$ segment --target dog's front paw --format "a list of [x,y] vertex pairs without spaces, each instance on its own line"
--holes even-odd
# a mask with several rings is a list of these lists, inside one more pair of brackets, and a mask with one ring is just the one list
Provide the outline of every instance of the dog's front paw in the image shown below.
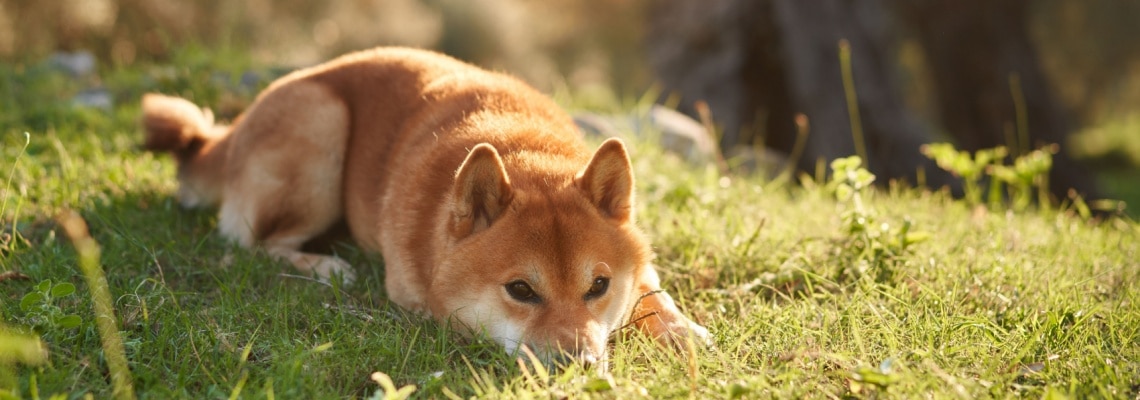
[[289,247],[278,246],[276,247],[266,247],[269,254],[279,259],[284,259],[288,261],[300,272],[304,275],[313,276],[322,282],[329,283],[336,278],[347,285],[355,281],[355,273],[351,265],[342,259],[332,256],[301,252]]
[[350,264],[343,260],[335,257],[327,256],[322,258],[312,266],[312,271],[321,281],[328,282],[338,279],[347,285],[353,283],[356,278],[355,272]]
[[679,349],[687,349],[691,343],[699,347],[705,347],[713,345],[712,336],[706,328],[696,323],[680,312],[669,295],[663,292],[658,292],[642,298],[637,311],[635,323],[640,330],[664,346]]
[[713,346],[712,337],[708,329],[692,321],[683,315],[678,313],[673,315],[656,315],[648,317],[646,323],[642,325],[642,329],[651,337],[655,339],[661,345],[687,351],[692,344],[698,348]]
[[707,328],[685,318],[686,325],[680,330],[674,330],[675,334],[676,335],[682,338],[692,337],[694,342],[699,345],[703,345],[707,347],[713,346],[713,339]]
[[356,277],[353,269],[351,265],[338,257],[296,252],[291,252],[287,257],[299,271],[307,275],[314,276],[321,282],[330,283],[336,279],[347,285],[353,283]]

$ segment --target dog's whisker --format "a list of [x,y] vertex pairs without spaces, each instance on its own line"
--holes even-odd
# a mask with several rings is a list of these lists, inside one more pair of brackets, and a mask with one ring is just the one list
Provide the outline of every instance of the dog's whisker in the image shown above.
[[323,285],[333,289],[333,284],[318,279],[306,276],[284,273],[280,273],[276,275],[283,278],[288,278],[302,280],[311,282]]
[[642,315],[636,318],[631,318],[631,320],[627,323],[615,330],[611,335],[615,334],[620,331],[626,329],[647,318],[658,315],[659,311],[655,310]]

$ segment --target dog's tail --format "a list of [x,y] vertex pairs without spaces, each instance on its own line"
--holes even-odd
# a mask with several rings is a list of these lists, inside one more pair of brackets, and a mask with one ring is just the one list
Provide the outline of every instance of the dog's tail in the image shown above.
[[146,135],[143,147],[147,150],[158,152],[170,152],[181,158],[192,157],[212,143],[220,139],[228,134],[228,127],[214,125],[214,117],[209,109],[199,107],[184,99],[149,92],[142,97],[142,123]]

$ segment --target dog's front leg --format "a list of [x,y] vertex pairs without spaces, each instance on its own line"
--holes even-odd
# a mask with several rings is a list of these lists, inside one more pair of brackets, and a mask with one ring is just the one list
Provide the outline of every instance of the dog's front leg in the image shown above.
[[711,345],[711,337],[707,329],[691,320],[678,309],[670,295],[660,288],[659,278],[653,265],[645,265],[639,274],[634,293],[639,298],[635,299],[631,317],[634,324],[641,331],[663,345],[678,348],[688,347],[690,337],[693,343],[699,345]]

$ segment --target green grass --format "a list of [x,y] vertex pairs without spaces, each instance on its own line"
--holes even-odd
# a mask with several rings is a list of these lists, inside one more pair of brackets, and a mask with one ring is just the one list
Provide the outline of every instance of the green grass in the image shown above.
[[[1140,384],[1140,226],[1128,219],[1088,222],[1065,211],[1015,212],[971,208],[945,195],[896,187],[862,193],[863,213],[875,222],[866,233],[850,233],[849,202],[837,202],[826,184],[786,187],[757,178],[720,176],[714,168],[694,168],[646,143],[632,144],[638,179],[639,223],[651,234],[665,286],[689,313],[713,332],[716,345],[687,358],[637,338],[616,341],[608,374],[574,367],[548,374],[525,369],[490,341],[464,338],[435,323],[400,311],[385,298],[381,259],[341,244],[333,250],[357,266],[362,281],[345,290],[286,275],[293,269],[258,252],[235,247],[215,235],[216,216],[210,211],[182,211],[174,200],[174,168],[171,160],[138,151],[137,100],[142,91],[161,90],[215,105],[253,95],[233,88],[243,62],[190,50],[177,61],[190,67],[146,66],[104,72],[102,82],[114,95],[116,106],[108,111],[75,109],[68,104],[70,96],[85,85],[42,67],[0,66],[0,171],[14,171],[11,187],[2,192],[0,272],[16,271],[28,278],[0,280],[0,314],[6,327],[27,330],[33,316],[19,308],[20,299],[43,280],[75,283],[78,291],[56,302],[62,313],[79,315],[83,322],[77,329],[49,328],[37,332],[51,351],[48,364],[0,368],[15,373],[15,392],[108,398],[112,389],[92,310],[91,292],[79,269],[79,257],[52,218],[66,208],[80,211],[98,242],[136,393],[143,398],[322,398],[370,396],[380,387],[368,377],[377,370],[390,375],[398,387],[414,383],[419,397],[657,398],[944,397],[1137,397]],[[903,249],[890,245],[890,235],[906,222],[930,238]],[[887,235],[875,236],[881,224],[888,224]],[[30,143],[24,151],[24,131],[30,132]]]

